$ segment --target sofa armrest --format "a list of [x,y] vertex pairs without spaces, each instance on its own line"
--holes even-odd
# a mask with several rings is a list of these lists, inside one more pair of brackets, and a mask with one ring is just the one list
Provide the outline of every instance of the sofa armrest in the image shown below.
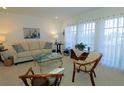
[[6,50],[7,48],[8,50],[4,52],[2,52],[2,55],[3,59],[6,59],[11,56],[15,58],[13,59],[17,59],[17,54],[15,50],[14,50],[12,46],[6,46]]

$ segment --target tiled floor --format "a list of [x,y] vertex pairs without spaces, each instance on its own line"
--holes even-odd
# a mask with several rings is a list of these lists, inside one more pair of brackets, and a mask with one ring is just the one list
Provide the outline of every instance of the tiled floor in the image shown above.
[[[24,85],[20,79],[19,80],[18,76],[24,74],[29,67],[33,67],[36,72],[38,72],[35,70],[39,70],[37,66],[34,65],[34,62],[30,62],[17,65],[9,66],[11,67],[5,67],[0,61],[0,85],[3,86],[20,86]],[[120,85],[124,85],[124,72],[123,72],[113,69],[103,66],[99,65],[96,70],[97,77],[96,77],[95,81],[97,86],[112,86],[112,85],[116,86]],[[62,78],[61,86],[90,86],[91,84],[89,75],[82,72],[81,73],[77,73],[76,75],[75,82],[73,83],[71,82],[72,74],[72,64],[69,58],[69,57],[64,56],[66,57],[63,57],[63,63],[64,61],[63,67],[65,68],[64,75],[63,80]],[[42,72],[46,73],[59,66],[60,63],[58,62],[47,62],[42,64]]]

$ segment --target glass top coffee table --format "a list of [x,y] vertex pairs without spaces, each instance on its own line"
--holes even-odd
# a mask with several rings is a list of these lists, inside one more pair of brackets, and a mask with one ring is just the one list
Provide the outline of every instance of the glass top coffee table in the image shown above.
[[63,63],[62,59],[62,55],[59,53],[49,53],[47,54],[40,54],[33,56],[33,58],[34,62],[38,63],[39,67],[40,65],[40,71],[41,69],[41,63],[51,61],[57,60],[62,63],[61,64],[59,67],[62,67]]

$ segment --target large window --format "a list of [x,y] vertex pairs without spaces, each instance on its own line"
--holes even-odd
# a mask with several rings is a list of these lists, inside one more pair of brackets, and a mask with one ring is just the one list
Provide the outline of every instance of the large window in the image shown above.
[[85,43],[89,48],[90,46],[91,51],[95,50],[94,49],[94,41],[95,27],[95,22],[92,22],[88,23],[83,23],[78,25],[77,28],[77,43],[81,43],[81,42]]
[[91,51],[95,50],[94,49],[94,41],[95,27],[95,22],[92,22],[88,23],[82,23],[78,25],[75,25],[66,27],[65,32],[65,48],[74,48],[75,46],[75,44],[80,43],[81,43],[81,42],[85,44],[89,47],[90,47]]
[[123,37],[124,29],[123,31],[124,27],[124,18],[122,17],[118,18],[109,19],[104,21],[104,35],[103,33],[104,40],[100,43],[103,43],[102,51],[104,56],[104,59],[103,64],[105,64],[112,67],[116,67],[116,68],[120,67],[121,64],[122,66],[122,62],[121,57],[122,53],[121,52],[123,51],[122,47],[124,47],[123,41]]
[[102,64],[106,65],[110,67],[118,68],[119,69],[123,69],[124,71],[124,17],[112,17],[109,19],[99,19],[98,18],[97,23],[93,22],[81,23],[74,26],[70,26],[66,28],[65,35],[65,43],[66,47],[74,48],[75,44],[83,42],[84,43],[88,45],[91,49],[91,51],[94,51],[94,47],[95,47],[95,51],[98,51],[102,53],[103,55],[102,60]]
[[77,29],[75,25],[73,26],[69,26],[65,28],[65,48],[74,48],[74,47],[76,43],[76,29]]

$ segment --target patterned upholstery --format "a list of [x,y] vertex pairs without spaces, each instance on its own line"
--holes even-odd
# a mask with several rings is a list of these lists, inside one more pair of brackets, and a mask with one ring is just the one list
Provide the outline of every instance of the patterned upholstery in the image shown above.
[[17,53],[24,52],[25,51],[21,44],[15,44],[17,45],[12,45],[12,46],[15,50]]

